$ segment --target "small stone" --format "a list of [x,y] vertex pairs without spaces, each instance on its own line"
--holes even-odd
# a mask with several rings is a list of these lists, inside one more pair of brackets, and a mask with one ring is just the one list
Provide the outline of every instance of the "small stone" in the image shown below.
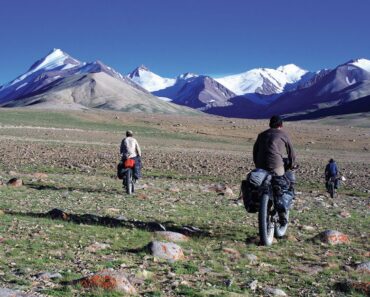
[[252,254],[245,254],[245,256],[249,261],[249,263],[253,265],[253,264],[257,264],[258,258],[256,255]]
[[44,173],[42,173],[36,172],[38,173],[34,173],[33,175],[36,179],[40,180],[44,180],[48,178],[48,175]]
[[276,288],[275,288],[268,287],[264,289],[265,294],[268,296],[288,296],[283,290]]
[[312,232],[316,230],[316,228],[312,226],[307,225],[303,225],[301,228],[302,230]]
[[229,196],[234,196],[234,194],[231,188],[227,187],[226,187],[224,191],[224,195]]
[[94,253],[98,251],[103,250],[111,247],[110,246],[109,244],[100,243],[96,242],[94,243],[84,249],[89,252]]
[[105,210],[105,213],[108,215],[117,215],[120,211],[119,209],[115,208],[109,208]]
[[249,284],[249,288],[253,291],[256,291],[258,284],[258,280],[254,280]]
[[349,239],[348,235],[342,233],[338,231],[332,230],[327,230],[317,235],[316,238],[319,238],[323,243],[327,243],[333,245],[340,244],[349,243]]
[[34,276],[38,279],[45,280],[54,279],[58,279],[62,278],[62,275],[59,273],[41,272],[43,273],[39,273]]
[[230,248],[223,248],[222,250],[223,252],[232,256],[236,258],[240,258],[240,252],[234,249]]
[[309,266],[304,265],[300,265],[295,268],[295,269],[301,272],[303,272],[309,275],[315,275],[322,271],[323,269],[322,267],[317,265]]
[[366,261],[368,262],[364,262],[357,265],[356,266],[355,270],[359,272],[361,272],[370,273],[370,261]]
[[23,183],[22,179],[15,178],[11,178],[13,179],[10,179],[7,183],[8,186],[15,187],[20,187],[24,184]]
[[137,278],[141,278],[145,280],[147,279],[151,279],[153,276],[153,272],[152,272],[145,270],[141,270],[143,271],[139,271],[136,275]]
[[177,187],[171,187],[168,189],[170,192],[179,193],[180,191],[181,190]]
[[340,216],[344,218],[350,218],[351,216],[351,214],[347,211],[344,210],[340,212]]

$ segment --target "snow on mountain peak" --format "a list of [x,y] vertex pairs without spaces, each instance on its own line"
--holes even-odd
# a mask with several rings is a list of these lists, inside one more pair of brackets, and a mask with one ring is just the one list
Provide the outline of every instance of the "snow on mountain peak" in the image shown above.
[[277,70],[285,74],[288,83],[292,83],[296,82],[301,79],[302,76],[308,72],[308,71],[301,68],[294,64],[288,64],[279,67],[275,70]]
[[82,64],[79,61],[71,57],[60,49],[55,48],[50,52],[43,58],[39,60],[31,66],[29,72],[35,72],[41,69],[45,70],[49,70],[57,68],[64,65],[66,65],[62,68],[65,69],[71,68],[77,65]]
[[359,58],[361,59],[357,59],[349,61],[347,64],[353,65],[362,69],[368,72],[370,72],[370,60],[365,59],[363,58]]
[[181,79],[186,80],[192,78],[198,77],[199,75],[192,73],[189,72],[182,74],[178,76],[178,79]]
[[150,92],[154,92],[174,85],[176,81],[176,79],[166,78],[160,76],[152,72],[146,67],[143,65],[141,65],[134,70],[130,73],[128,75],[129,78],[136,83],[145,89]]
[[293,64],[290,64],[281,66],[276,69],[266,68],[256,68],[240,74],[223,77],[216,80],[238,95],[243,95],[249,93],[257,93],[266,95],[277,94],[284,92],[286,85],[295,83],[299,81],[303,75],[304,75],[308,72]]

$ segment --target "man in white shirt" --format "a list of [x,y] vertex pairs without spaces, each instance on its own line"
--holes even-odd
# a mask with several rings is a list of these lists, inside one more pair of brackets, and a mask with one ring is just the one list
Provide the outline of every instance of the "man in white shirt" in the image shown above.
[[123,161],[127,160],[128,159],[134,159],[135,161],[134,176],[135,180],[141,178],[141,150],[139,145],[137,141],[133,136],[133,132],[129,130],[127,131],[126,132],[126,137],[122,140],[120,148],[120,153]]

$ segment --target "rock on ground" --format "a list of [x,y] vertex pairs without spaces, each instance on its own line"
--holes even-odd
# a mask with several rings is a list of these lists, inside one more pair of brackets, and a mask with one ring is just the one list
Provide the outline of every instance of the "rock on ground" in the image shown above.
[[268,296],[288,296],[283,290],[275,288],[268,287],[264,289],[264,293]]
[[48,175],[44,173],[37,172],[33,174],[34,177],[39,180],[44,180],[48,178]]
[[226,254],[230,255],[236,258],[240,258],[240,252],[234,249],[225,247],[225,248],[222,249],[222,251]]
[[183,234],[175,232],[169,231],[158,231],[154,233],[156,234],[155,235],[166,240],[173,242],[177,242],[188,241],[189,239],[189,237],[188,237]]
[[153,241],[149,243],[148,247],[152,255],[159,258],[164,259],[170,262],[174,262],[180,260],[184,260],[185,258],[182,248],[174,243],[171,242],[169,243],[157,241]]
[[316,236],[318,238],[323,242],[326,243],[333,245],[340,244],[349,243],[349,239],[348,235],[342,233],[338,231],[332,230],[326,230]]
[[56,279],[60,279],[64,277],[59,273],[42,272],[37,274],[34,276],[38,279],[45,280]]
[[0,288],[0,296],[3,297],[36,297],[36,296],[31,294],[19,292],[20,291],[15,291],[10,289],[4,288]]
[[115,290],[127,294],[136,294],[137,292],[134,286],[128,280],[125,273],[121,271],[108,270],[104,270],[100,272],[91,276],[86,277],[81,279],[76,282],[80,284],[85,288],[100,288],[106,290]]
[[361,263],[356,266],[356,271],[370,273],[370,261],[365,262]]
[[8,187],[9,186],[16,187],[20,187],[24,184],[23,183],[22,179],[15,178],[13,178],[11,179],[7,182]]
[[98,251],[103,250],[111,247],[109,246],[111,245],[102,243],[96,242],[92,244],[85,248],[86,251],[94,253]]

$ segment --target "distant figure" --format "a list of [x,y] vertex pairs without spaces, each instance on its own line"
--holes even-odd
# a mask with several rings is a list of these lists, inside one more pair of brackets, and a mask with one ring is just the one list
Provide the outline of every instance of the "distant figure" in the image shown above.
[[286,167],[290,168],[294,165],[295,159],[295,155],[291,141],[288,135],[282,130],[283,126],[283,119],[279,116],[272,116],[269,124],[270,128],[259,134],[253,148],[253,160],[255,164],[256,168],[260,168],[264,169],[268,171],[273,171],[278,176],[283,176],[285,172],[283,158],[286,153],[288,157],[288,163]]
[[339,180],[337,178],[339,171],[338,167],[334,159],[330,159],[328,164],[326,165],[325,170],[325,175],[326,185],[328,185],[328,180],[329,182],[330,178],[334,178],[335,179],[335,183],[334,185],[337,190],[339,184]]
[[[283,195],[289,191],[289,183],[285,174],[285,170],[292,169],[294,165],[296,156],[289,136],[282,130],[283,126],[283,119],[279,116],[276,115],[271,117],[269,124],[270,128],[259,134],[253,148],[253,158],[256,168],[260,168],[270,172],[276,173],[273,177],[272,184],[278,186],[281,190],[278,198],[282,206],[278,210],[279,220],[281,225],[284,225],[288,222],[287,213],[290,207],[294,195]],[[283,157],[287,154],[287,158]]]
[[133,132],[129,130],[127,131],[126,132],[126,137],[122,140],[120,148],[120,152],[122,160],[124,161],[128,159],[134,159],[135,161],[134,174],[134,178],[137,180],[141,178],[141,150],[139,145],[137,141],[133,136]]

